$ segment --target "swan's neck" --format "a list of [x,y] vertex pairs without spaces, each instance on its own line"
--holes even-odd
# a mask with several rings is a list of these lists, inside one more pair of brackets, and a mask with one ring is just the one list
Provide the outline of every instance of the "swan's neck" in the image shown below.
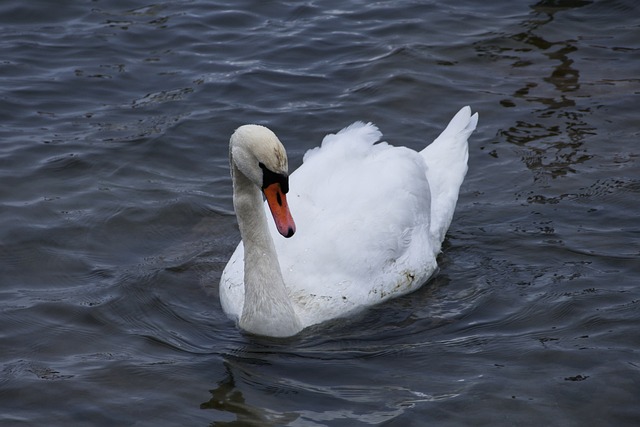
[[275,336],[293,336],[302,329],[300,322],[295,313],[283,279],[273,241],[269,232],[261,193],[258,187],[242,174],[232,161],[234,194],[233,200],[244,248],[244,303],[239,325],[243,330],[260,335]]

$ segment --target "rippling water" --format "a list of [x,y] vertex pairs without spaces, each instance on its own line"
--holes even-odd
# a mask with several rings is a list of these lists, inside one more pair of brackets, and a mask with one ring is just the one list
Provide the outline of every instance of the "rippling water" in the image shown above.
[[[638,109],[640,104],[639,7],[634,0],[460,1],[454,2],[418,1],[172,1],[150,5],[127,0],[64,2],[6,0],[0,6],[0,422],[3,426],[284,425],[298,426],[635,425],[640,424],[640,288],[640,187]],[[480,112],[480,126],[470,141],[470,168],[444,248],[438,276],[417,292],[373,308],[359,316],[312,329],[289,341],[259,340],[241,334],[221,311],[216,282],[239,237],[233,214],[227,154],[228,137],[238,124],[263,123],[275,130],[288,148],[292,169],[323,136],[357,120],[375,121],[390,142],[418,149],[433,138],[463,104]]]

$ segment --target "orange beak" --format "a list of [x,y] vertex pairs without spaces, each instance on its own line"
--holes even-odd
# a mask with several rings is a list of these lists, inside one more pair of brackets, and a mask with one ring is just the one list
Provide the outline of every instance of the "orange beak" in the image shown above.
[[295,233],[296,227],[293,219],[289,210],[285,194],[282,190],[279,183],[273,183],[264,188],[263,191],[265,195],[277,229],[283,237],[291,237]]

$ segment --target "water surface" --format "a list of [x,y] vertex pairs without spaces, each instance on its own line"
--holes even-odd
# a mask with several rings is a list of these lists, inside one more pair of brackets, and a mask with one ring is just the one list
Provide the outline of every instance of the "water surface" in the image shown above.
[[[640,103],[638,6],[633,0],[463,1],[338,2],[178,1],[148,4],[125,0],[60,3],[9,0],[0,5],[0,370],[0,422],[6,426],[287,425],[293,426],[638,425],[640,386],[640,262],[638,110]],[[216,294],[219,277],[239,238],[232,207],[227,138],[238,125],[254,122],[270,126],[287,146],[292,170],[322,137],[357,120],[376,122],[389,142],[418,149],[436,137],[451,116],[464,104],[480,112],[480,126],[470,141],[470,168],[440,260],[440,273],[417,292],[380,305],[356,317],[313,328],[290,340],[256,339],[242,334],[223,314]]]

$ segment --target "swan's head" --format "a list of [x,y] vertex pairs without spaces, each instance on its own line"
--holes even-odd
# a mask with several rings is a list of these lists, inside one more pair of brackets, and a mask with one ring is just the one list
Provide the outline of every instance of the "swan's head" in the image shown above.
[[234,132],[230,140],[230,153],[232,161],[241,173],[262,190],[266,198],[278,230],[284,237],[291,237],[295,232],[295,224],[291,216],[285,195],[288,191],[288,159],[284,147],[275,134],[266,127],[258,125],[243,125]]

